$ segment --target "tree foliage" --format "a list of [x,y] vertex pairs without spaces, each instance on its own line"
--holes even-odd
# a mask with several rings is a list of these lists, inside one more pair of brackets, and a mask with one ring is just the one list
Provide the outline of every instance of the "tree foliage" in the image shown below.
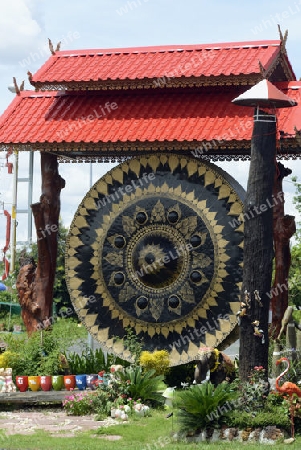
[[[54,302],[56,309],[56,313],[59,314],[63,311],[70,311],[70,308],[73,309],[71,302],[69,293],[67,288],[65,276],[65,251],[66,241],[68,230],[60,221],[59,225],[58,244],[58,253],[56,269],[56,275],[55,279],[53,296]],[[71,316],[75,317],[77,315],[75,313]]]

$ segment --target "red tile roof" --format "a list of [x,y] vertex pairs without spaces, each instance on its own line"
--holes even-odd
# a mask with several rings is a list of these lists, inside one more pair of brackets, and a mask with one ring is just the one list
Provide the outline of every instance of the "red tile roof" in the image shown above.
[[31,79],[32,84],[38,88],[57,89],[68,86],[73,83],[85,83],[113,81],[154,80],[164,77],[163,85],[167,78],[214,77],[223,76],[260,75],[259,60],[267,71],[272,70],[276,67],[280,59],[285,60],[287,76],[279,81],[295,80],[295,76],[283,48],[282,40],[271,40],[269,41],[260,41],[225,43],[201,45],[176,45],[153,47],[146,47],[111,49],[59,51],[49,58]]
[[[15,98],[0,120],[0,142],[3,149],[10,144],[22,147],[28,144],[34,149],[36,144],[46,144],[45,148],[55,147],[61,142],[63,150],[65,143],[77,143],[86,150],[91,143],[107,144],[112,143],[120,145],[131,143],[146,143],[187,142],[197,147],[198,143],[213,140],[222,146],[230,142],[250,142],[253,124],[253,108],[237,106],[230,101],[246,88],[241,86],[240,89],[228,88],[208,88],[184,90],[164,91],[78,92],[65,93],[25,91]],[[277,83],[286,94],[299,102],[299,106],[279,110],[278,129],[294,135],[294,126],[301,130],[301,82]]]

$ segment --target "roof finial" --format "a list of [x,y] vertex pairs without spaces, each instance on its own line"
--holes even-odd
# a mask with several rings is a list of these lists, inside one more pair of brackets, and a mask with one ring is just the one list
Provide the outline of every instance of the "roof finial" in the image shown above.
[[62,41],[58,42],[58,43],[55,50],[54,49],[52,42],[50,39],[51,38],[48,38],[49,48],[53,56],[54,55],[55,55],[56,52],[60,50],[61,42]]
[[265,78],[266,80],[267,73],[267,69],[266,71],[260,60],[258,60],[258,62],[261,74],[264,80]]
[[286,47],[285,49],[287,39],[288,37],[288,30],[285,31],[284,36],[281,30],[279,23],[278,25],[278,29],[280,37],[281,43],[281,49],[286,55]]
[[299,145],[301,144],[301,130],[298,130],[296,126],[294,127],[295,135],[296,139]]
[[22,81],[21,85],[20,83],[20,88],[18,85],[16,81],[16,79],[17,78],[13,77],[13,82],[16,94],[19,95],[20,95],[20,92],[24,90],[24,81]]

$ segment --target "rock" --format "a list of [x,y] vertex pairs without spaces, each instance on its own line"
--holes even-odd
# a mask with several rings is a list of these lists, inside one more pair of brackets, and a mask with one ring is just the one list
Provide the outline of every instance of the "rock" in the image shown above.
[[284,435],[283,435],[282,431],[275,426],[266,426],[262,431],[260,439],[260,442],[266,444],[275,443],[277,440],[282,439],[283,439]]
[[237,436],[238,432],[239,431],[235,428],[226,428],[223,432],[223,439],[225,439],[231,442]]
[[282,442],[285,444],[292,444],[295,440],[295,438],[291,438],[293,437],[286,439]]
[[[191,442],[214,442],[223,441],[230,442],[234,441],[241,442],[247,442],[267,444],[275,444],[279,439],[283,439],[284,435],[282,431],[275,426],[268,426],[263,429],[259,428],[254,429],[248,428],[244,430],[240,430],[237,428],[229,428],[223,427],[222,429],[208,430],[203,430],[200,434],[187,436],[185,437]],[[294,442],[288,439],[287,438],[286,443]]]
[[250,428],[246,428],[246,429],[242,431],[241,436],[242,441],[248,441],[250,433],[251,433],[252,429]]

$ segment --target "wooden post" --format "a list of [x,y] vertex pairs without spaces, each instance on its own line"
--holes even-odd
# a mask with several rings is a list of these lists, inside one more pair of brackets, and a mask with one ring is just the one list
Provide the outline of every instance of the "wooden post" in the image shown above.
[[[276,142],[276,121],[271,121],[272,116],[264,115],[267,120],[254,122],[253,134],[251,144],[251,158],[246,198],[244,205],[244,257],[242,303],[246,300],[245,290],[249,299],[249,305],[246,316],[241,317],[240,334],[239,371],[241,381],[247,381],[251,371],[256,366],[263,366],[266,370],[266,376],[268,376],[268,349],[269,345],[268,328],[268,321],[272,271],[273,249],[273,186],[275,170]],[[255,290],[259,294],[256,300]]]
[[34,261],[26,259],[21,266],[17,281],[17,286],[20,304],[22,309],[22,316],[26,329],[29,334],[52,323],[50,319],[52,315],[53,295],[53,289],[56,267],[58,234],[59,228],[60,198],[61,189],[65,186],[65,182],[60,176],[58,172],[57,156],[46,152],[41,152],[42,193],[39,203],[31,205],[37,232],[38,258],[37,266],[36,267]]
[[293,320],[292,320],[287,324],[286,335],[286,345],[287,357],[292,361],[293,361],[297,359],[296,346],[296,329],[295,324]]
[[[296,347],[298,358],[300,361],[301,344],[301,331],[297,326],[296,331]],[[300,322],[298,326],[300,327]]]
[[273,229],[275,260],[275,274],[273,286],[271,291],[273,295],[271,299],[272,319],[270,327],[270,338],[277,338],[281,328],[281,322],[288,305],[288,279],[291,262],[290,245],[290,239],[296,231],[295,216],[284,215],[284,194],[282,185],[284,178],[292,173],[291,169],[285,168],[282,164],[278,162],[274,184],[273,193],[275,206],[273,208]]
[[281,354],[280,343],[276,341],[274,342],[274,346],[272,358],[272,377],[275,378],[280,375],[281,372],[280,365],[276,365],[277,360],[279,360],[281,356]]

